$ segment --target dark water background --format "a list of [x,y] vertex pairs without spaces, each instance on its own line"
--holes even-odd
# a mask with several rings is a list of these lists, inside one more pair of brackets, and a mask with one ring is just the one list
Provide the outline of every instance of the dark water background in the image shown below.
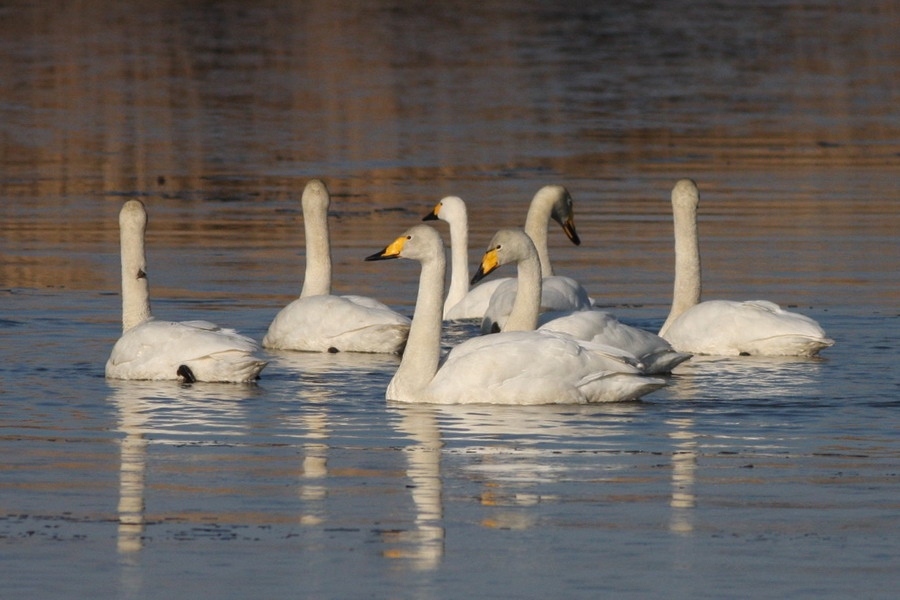
[[[900,164],[900,6],[895,2],[763,2],[744,7],[686,1],[560,6],[537,2],[91,2],[2,3],[0,17],[0,570],[4,597],[614,598],[892,598],[900,581],[900,445],[898,171]],[[522,225],[528,200],[545,183],[564,183],[575,197],[580,248],[551,232],[555,269],[580,279],[596,299],[630,323],[657,329],[668,311],[673,265],[669,192],[676,179],[692,176],[701,187],[701,243],[706,298],[768,298],[816,317],[838,343],[817,359],[697,359],[679,368],[668,386],[638,403],[585,407],[439,407],[386,405],[382,395],[398,360],[390,357],[277,353],[256,387],[105,381],[102,367],[120,330],[117,212],[125,198],[141,198],[151,214],[147,242],[154,313],[168,319],[208,318],[261,338],[275,312],[300,291],[303,259],[299,193],[308,178],[323,177],[331,188],[336,291],[373,295],[408,313],[418,281],[415,264],[361,262],[423,216],[444,194],[460,195],[470,203],[472,262],[498,226]],[[474,333],[469,325],[447,331],[448,346]]]

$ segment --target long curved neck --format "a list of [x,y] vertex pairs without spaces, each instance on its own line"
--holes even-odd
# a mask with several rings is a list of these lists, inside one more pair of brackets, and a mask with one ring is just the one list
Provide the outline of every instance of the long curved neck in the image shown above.
[[531,331],[536,329],[539,315],[542,290],[541,266],[536,255],[532,254],[517,261],[517,289],[514,302],[506,322],[502,331]]
[[435,256],[423,261],[415,310],[409,332],[407,343],[398,369],[390,383],[387,392],[387,398],[402,401],[421,400],[421,394],[437,373],[440,360],[440,344],[442,324],[442,305],[446,264],[446,259],[443,250]]
[[120,223],[121,268],[122,290],[122,316],[123,332],[151,318],[151,312],[149,298],[149,284],[145,273],[146,269],[144,243],[145,223]]
[[697,202],[676,202],[673,197],[673,214],[675,237],[675,275],[672,304],[669,316],[660,331],[660,335],[664,334],[670,325],[684,312],[700,302],[702,288],[701,269],[697,223]]
[[549,260],[548,243],[548,228],[552,207],[546,203],[533,201],[529,207],[524,228],[526,234],[530,237],[536,248],[540,262],[542,277],[548,277],[553,276],[553,271]]
[[444,306],[444,314],[464,298],[469,290],[468,243],[468,232],[467,215],[463,207],[462,218],[457,219],[450,223],[451,252],[451,275],[449,288]]
[[306,258],[305,275],[300,297],[326,295],[331,293],[332,264],[330,250],[329,229],[327,217],[328,208],[327,203],[323,206],[319,203],[309,202],[304,196],[303,203],[303,210],[306,252]]

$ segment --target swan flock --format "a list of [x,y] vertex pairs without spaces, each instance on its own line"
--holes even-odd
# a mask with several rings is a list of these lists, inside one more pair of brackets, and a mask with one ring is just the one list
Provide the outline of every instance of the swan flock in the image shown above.
[[[564,186],[551,185],[540,188],[530,203],[524,229],[500,229],[492,238],[471,279],[468,262],[468,209],[459,196],[443,197],[423,219],[446,221],[450,230],[450,283],[445,295],[446,251],[441,235],[429,224],[416,224],[366,261],[406,259],[420,263],[419,286],[412,318],[399,314],[378,300],[364,296],[332,294],[332,267],[328,212],[332,197],[322,180],[309,180],[301,197],[305,236],[305,274],[299,296],[275,313],[261,346],[276,351],[385,353],[402,355],[384,396],[391,401],[448,404],[577,404],[636,400],[666,385],[665,375],[694,355],[814,356],[834,343],[815,320],[769,301],[701,300],[701,272],[697,219],[699,192],[694,180],[678,180],[671,193],[675,244],[675,276],[671,310],[658,334],[624,324],[608,312],[596,309],[586,289],[572,278],[555,274],[548,257],[549,222],[556,221],[572,244],[581,244],[575,227],[572,197]],[[122,333],[111,352],[104,371],[109,379],[242,383],[257,381],[267,362],[258,343],[248,337],[206,321],[161,321],[151,314],[144,240],[148,217],[143,202],[128,199],[119,213],[122,299]],[[443,321],[480,320],[482,334],[461,342],[444,355],[441,348]],[[505,263],[515,265],[516,276],[482,280]]]

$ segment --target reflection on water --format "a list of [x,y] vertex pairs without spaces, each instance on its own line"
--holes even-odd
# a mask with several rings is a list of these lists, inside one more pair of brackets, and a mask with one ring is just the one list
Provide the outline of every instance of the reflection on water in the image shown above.
[[405,449],[408,466],[406,472],[415,512],[414,530],[401,532],[390,536],[386,540],[391,546],[400,545],[385,551],[387,557],[409,561],[413,569],[422,570],[435,569],[439,564],[444,552],[444,538],[442,490],[441,455],[443,445],[434,407],[409,405],[395,407],[401,414],[395,426],[399,432],[416,442]]
[[695,489],[695,482],[697,466],[698,445],[695,434],[692,430],[694,423],[692,418],[684,417],[667,420],[667,425],[673,427],[668,436],[676,443],[672,453],[672,493],[670,505],[672,509],[669,527],[673,533],[682,534],[692,533],[695,515],[693,511],[697,503]]

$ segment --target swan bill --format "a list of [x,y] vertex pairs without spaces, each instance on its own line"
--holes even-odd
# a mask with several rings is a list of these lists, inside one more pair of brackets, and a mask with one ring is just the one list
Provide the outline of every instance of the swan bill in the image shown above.
[[401,236],[382,250],[371,255],[365,258],[366,261],[386,260],[399,258],[404,245],[409,238],[406,236]]
[[497,253],[497,248],[492,248],[486,252],[479,267],[479,268],[472,278],[471,283],[473,285],[477,283],[486,276],[498,268],[500,265],[499,259]]

